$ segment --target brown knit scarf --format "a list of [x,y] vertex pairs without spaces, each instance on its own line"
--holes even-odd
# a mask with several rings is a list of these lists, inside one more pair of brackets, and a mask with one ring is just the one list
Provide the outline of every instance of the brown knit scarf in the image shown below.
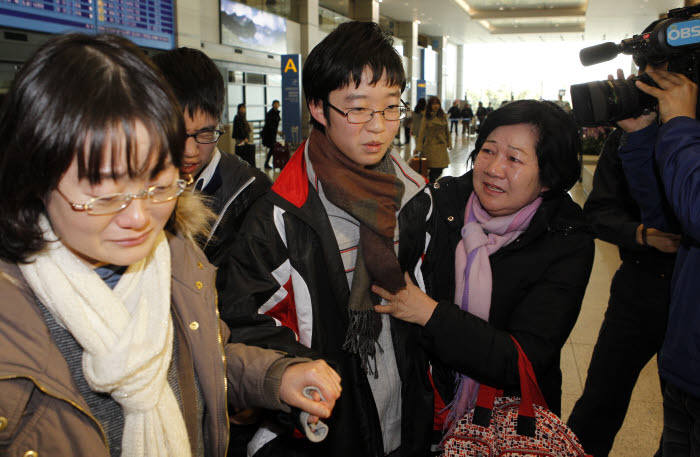
[[348,306],[349,314],[349,323],[343,348],[359,355],[366,373],[376,375],[376,345],[381,329],[381,318],[372,308],[382,300],[370,288],[373,282],[393,293],[405,287],[405,281],[395,252],[393,239],[396,223],[396,214],[399,209],[404,190],[404,183],[397,178],[388,152],[379,164],[370,168],[362,167],[348,158],[320,131],[312,130],[309,141],[308,151],[313,168],[321,183],[325,194],[329,201],[350,214],[360,222],[360,239]]

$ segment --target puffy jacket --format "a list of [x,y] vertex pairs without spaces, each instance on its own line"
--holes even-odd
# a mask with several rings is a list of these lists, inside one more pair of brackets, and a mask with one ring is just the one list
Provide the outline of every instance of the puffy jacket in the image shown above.
[[[455,276],[454,268],[456,247],[461,238],[466,203],[473,189],[471,172],[457,178],[447,177],[434,184],[435,232],[425,259],[424,271],[428,293],[440,303],[423,329],[431,351],[444,364],[483,383],[509,391],[519,392],[517,353],[509,334],[517,339],[533,365],[538,382],[550,409],[559,415],[561,407],[561,387],[560,352],[577,319],[593,262],[594,251],[593,236],[586,230],[581,208],[565,193],[545,199],[537,211],[526,231],[514,241],[490,256],[493,281],[488,323],[460,309],[454,304]],[[453,376],[441,377],[440,394],[451,398]]]
[[[265,316],[294,331],[295,339],[270,341],[261,336],[258,343],[297,355],[322,357],[338,370],[342,378],[343,392],[328,423],[330,430],[328,438],[317,446],[307,446],[281,436],[260,449],[261,455],[302,455],[383,457],[383,444],[379,418],[370,387],[358,356],[343,349],[348,320],[349,287],[336,240],[324,207],[314,187],[310,185],[306,169],[303,144],[292,157],[269,192],[252,207],[232,252],[234,273],[229,286],[233,288],[221,311],[223,320],[236,322],[241,314]],[[427,456],[432,421],[433,401],[426,356],[419,344],[419,331],[416,326],[391,318],[391,332],[402,389],[402,432],[401,457]],[[417,193],[399,212],[399,261],[403,270],[409,271],[421,285],[420,264],[426,240],[425,222],[430,212],[431,200],[420,177],[407,169],[405,162],[394,157],[395,168],[414,182]]]
[[[17,265],[0,262],[0,343],[3,350],[0,367],[0,454],[7,457],[24,456],[30,450],[41,456],[110,457],[106,435],[76,387],[64,357],[53,341],[33,293],[24,280]],[[221,344],[228,340],[229,330],[219,319],[215,304],[214,269],[207,261],[203,253],[190,242],[169,235],[172,257],[177,260],[172,263],[172,303],[173,317],[178,339],[186,341],[204,402],[206,412],[203,426],[205,455],[225,457],[229,433],[227,403],[236,408],[255,406],[278,409],[289,409],[279,402],[279,387],[282,372],[294,359],[286,358],[284,354],[238,344]],[[181,380],[185,378],[178,363]]]

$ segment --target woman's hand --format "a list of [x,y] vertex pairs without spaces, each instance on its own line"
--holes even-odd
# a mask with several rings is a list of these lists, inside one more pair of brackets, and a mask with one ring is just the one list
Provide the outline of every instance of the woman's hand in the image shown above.
[[[342,392],[340,376],[323,360],[317,360],[312,362],[297,363],[289,366],[283,373],[280,388],[280,399],[289,405],[300,409],[310,414],[310,422],[315,423],[320,418],[329,418],[336,402]],[[313,399],[306,398],[303,394],[303,389],[308,386],[314,386],[319,388],[326,401],[322,400],[316,392]]]
[[427,323],[437,306],[437,302],[427,295],[413,283],[408,273],[405,273],[405,277],[406,287],[395,294],[392,294],[384,289],[376,285],[372,285],[372,291],[388,302],[386,305],[375,305],[375,312],[389,314],[396,318],[423,326]]

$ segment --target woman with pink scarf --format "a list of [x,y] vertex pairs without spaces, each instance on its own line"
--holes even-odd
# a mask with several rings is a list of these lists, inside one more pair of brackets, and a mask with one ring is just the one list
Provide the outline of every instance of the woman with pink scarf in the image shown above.
[[571,117],[553,103],[530,100],[511,102],[490,114],[482,126],[471,158],[473,170],[460,177],[446,177],[433,185],[434,229],[423,267],[427,296],[406,277],[407,287],[393,296],[375,285],[373,290],[388,301],[388,305],[375,307],[376,311],[423,326],[426,346],[434,354],[433,375],[439,392],[449,407],[448,424],[461,417],[473,407],[481,382],[519,395],[518,354],[511,335],[519,342],[533,366],[540,387],[550,410],[560,415],[561,392],[560,352],[576,321],[589,277],[594,253],[593,237],[586,229],[581,209],[567,193],[580,174],[578,155],[581,146],[577,128]]

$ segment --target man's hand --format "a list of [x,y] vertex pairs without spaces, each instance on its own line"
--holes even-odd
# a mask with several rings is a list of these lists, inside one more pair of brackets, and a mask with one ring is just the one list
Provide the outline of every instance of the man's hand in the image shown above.
[[[657,115],[654,111],[650,113],[644,114],[636,118],[630,118],[618,121],[617,124],[621,129],[627,133],[630,133],[642,130],[656,121]],[[617,69],[617,78],[624,81],[624,73],[621,69]],[[612,75],[608,75],[608,80],[613,81],[614,79]]]
[[[674,253],[678,250],[681,238],[681,235],[672,233],[665,232],[652,228],[646,228],[646,245],[647,245],[665,253]],[[644,244],[644,240],[642,234],[644,227],[640,224],[637,229],[636,237],[638,244]]]
[[655,97],[659,100],[659,112],[662,123],[665,123],[676,117],[684,116],[692,118],[696,118],[696,108],[698,89],[697,85],[683,74],[674,73],[659,69],[649,69],[647,72],[657,84],[658,88],[646,84],[640,81],[636,81],[636,86],[644,92]]
[[[289,366],[283,373],[280,388],[280,399],[289,405],[300,409],[310,414],[310,422],[315,423],[320,418],[329,418],[333,408],[342,391],[340,377],[324,360],[317,360],[312,362],[297,363]],[[326,401],[322,400],[318,394],[314,392],[314,399],[308,399],[302,394],[305,386],[314,386],[319,388]]]
[[372,285],[372,291],[387,301],[387,305],[376,305],[374,308],[376,312],[389,314],[396,318],[409,322],[418,324],[424,326],[432,315],[438,303],[427,295],[411,281],[409,274],[405,273],[406,288],[398,291],[395,295],[376,285]]

